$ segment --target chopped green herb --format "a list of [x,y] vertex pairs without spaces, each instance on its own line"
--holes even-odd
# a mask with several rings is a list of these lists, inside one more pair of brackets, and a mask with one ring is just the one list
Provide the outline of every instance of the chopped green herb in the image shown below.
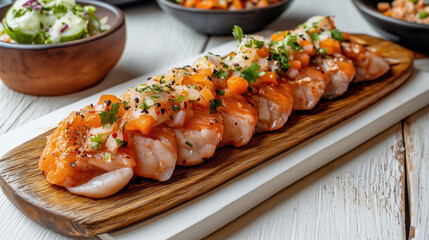
[[264,46],[264,42],[262,41],[258,41],[260,40],[253,39],[253,43],[257,49],[260,49]]
[[107,152],[106,151],[105,156],[104,158],[106,162],[111,162],[111,153]]
[[417,3],[419,1],[417,0],[407,0],[410,2]]
[[241,73],[240,76],[248,81],[249,85],[250,84],[257,81],[258,77],[265,75],[265,72],[261,72],[259,71],[260,67],[260,65],[259,65],[255,62]]
[[127,124],[127,120],[123,125],[122,130],[122,132],[125,132],[125,125]]
[[319,34],[317,33],[311,33],[310,36],[312,40],[312,41],[316,41],[319,40]]
[[226,72],[222,69],[219,69],[217,72],[212,74],[212,77],[219,79],[224,79],[228,77],[228,72]]
[[294,35],[287,35],[284,40],[286,44],[292,48],[293,49],[297,51],[299,51],[303,50],[303,48],[297,41],[297,37]]
[[119,147],[118,149],[122,148],[126,148],[128,143],[128,142],[123,140],[117,139],[115,139],[116,142]]
[[192,148],[193,146],[193,144],[188,141],[186,141],[185,144]]
[[316,50],[317,54],[324,55],[327,53],[327,49],[325,48],[319,48],[317,49]]
[[146,111],[150,109],[153,105],[149,105],[146,103],[146,99],[144,99],[143,102],[139,107],[141,109],[146,110]]
[[218,99],[214,99],[210,100],[210,112],[209,112],[210,114],[215,113],[217,112],[217,108],[221,106],[223,106],[220,100]]
[[92,146],[94,150],[99,150],[101,148],[103,141],[103,134],[99,134],[91,138],[90,139],[91,142],[95,142],[94,143]]
[[100,113],[99,114],[101,121],[101,125],[112,124],[118,120],[118,116],[120,104],[118,103],[113,103],[109,111],[106,110]]
[[222,96],[224,96],[225,92],[225,90],[216,90],[216,93]]
[[173,105],[171,109],[174,111],[176,111],[180,110],[180,106],[177,105]]
[[158,95],[153,95],[149,97],[153,100],[158,99],[161,97]]
[[330,31],[333,39],[337,41],[343,41],[345,39],[344,34],[340,31],[336,29],[334,29],[330,30]]
[[418,13],[417,14],[417,18],[422,19],[426,18],[428,15],[426,11],[422,11]]
[[178,95],[176,99],[172,99],[174,100],[172,101],[176,103],[181,101],[185,99],[185,96],[183,95]]
[[241,66],[236,67],[238,68],[233,69],[233,71],[238,71],[242,70],[243,67]]
[[233,29],[232,34],[237,42],[237,46],[238,45],[241,43],[242,39],[244,36],[244,34],[242,28],[236,25],[235,25]]

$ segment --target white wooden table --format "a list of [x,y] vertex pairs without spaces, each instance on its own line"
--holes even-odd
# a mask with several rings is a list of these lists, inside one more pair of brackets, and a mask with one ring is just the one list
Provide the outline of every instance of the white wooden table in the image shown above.
[[[207,239],[399,239],[412,238],[429,240],[429,106],[397,123],[379,135],[286,188],[214,233],[207,232]],[[57,97],[42,97],[25,95],[8,89],[4,84],[0,82],[0,135],[57,109],[107,88],[200,53],[233,39],[232,37],[212,37],[197,33],[178,22],[170,16],[164,15],[153,0],[145,0],[140,3],[125,7],[127,30],[127,41],[125,51],[117,66],[101,83],[89,89],[69,95]],[[349,0],[296,0],[286,12],[266,29],[279,30],[292,28],[312,15],[334,15],[339,28],[352,32],[378,35],[358,13]],[[70,239],[64,236],[37,225],[22,214],[0,192],[0,239]],[[429,65],[421,64],[420,68],[429,68]]]

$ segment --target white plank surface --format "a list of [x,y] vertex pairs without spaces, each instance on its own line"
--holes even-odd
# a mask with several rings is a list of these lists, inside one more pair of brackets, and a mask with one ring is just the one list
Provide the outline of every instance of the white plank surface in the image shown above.
[[383,239],[405,239],[404,188],[404,149],[402,143],[402,134],[401,123],[396,125],[378,136],[316,171],[289,187],[285,189],[221,229],[206,238],[207,240],[222,239]]
[[409,201],[410,221],[410,235],[409,239],[429,239],[429,167],[429,106],[408,118],[404,122],[404,133],[407,158],[407,176]]
[[[125,9],[127,33],[126,47],[120,60],[114,69],[106,76],[104,80],[95,86],[86,90],[64,96],[52,97],[45,97],[25,95],[12,90],[0,82],[0,108],[2,112],[0,116],[0,135],[5,133],[42,116],[59,108],[77,101],[110,87],[148,73],[156,69],[200,53],[207,41],[207,36],[201,35],[182,25],[172,18],[164,15],[153,0],[148,2],[130,7]],[[72,239],[42,227],[27,218],[9,202],[2,192],[0,192],[0,239],[59,239]]]
[[[403,152],[399,139],[401,135],[398,125],[394,127],[367,143],[281,192],[209,237],[209,239],[229,238],[234,239],[286,239],[291,238],[316,239],[402,239],[405,234],[403,200],[403,160],[394,160],[393,152]],[[0,82],[0,134],[6,133],[28,122],[66,105],[110,87],[198,53],[203,49],[207,50],[232,39],[231,37],[211,37],[206,45],[208,37],[194,32],[170,17],[163,14],[153,1],[142,1],[142,3],[125,9],[127,25],[127,43],[125,51],[119,63],[101,83],[89,89],[77,93],[59,97],[38,97],[21,94],[8,89],[4,84]],[[295,0],[290,9],[266,29],[277,30],[291,28],[312,15],[335,15],[338,27],[353,32],[378,35],[353,7],[351,1],[325,0]],[[70,239],[35,224],[23,215],[0,192],[0,239]],[[410,189],[410,194],[416,194],[411,222],[414,227],[416,239],[429,239],[427,233],[429,205],[427,174],[414,170],[413,175],[415,190]],[[409,132],[415,146],[427,143],[427,117],[410,118],[409,128],[418,130]],[[413,136],[416,132],[425,133],[426,142]],[[419,166],[425,166],[428,173],[426,162],[420,161]],[[420,67],[428,67],[429,63],[422,63]],[[426,210],[417,214],[420,209]]]

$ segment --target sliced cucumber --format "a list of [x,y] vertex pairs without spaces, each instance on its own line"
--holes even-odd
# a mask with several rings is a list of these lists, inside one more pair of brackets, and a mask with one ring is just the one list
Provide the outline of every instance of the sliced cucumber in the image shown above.
[[74,40],[80,39],[84,37],[87,31],[85,27],[83,30],[82,28],[79,32],[72,35],[62,35],[60,39],[60,42],[66,42]]
[[[8,11],[3,21],[4,26],[6,29],[8,35],[14,40],[19,43],[26,43],[28,44],[33,43],[34,39],[39,35],[40,31],[40,19],[38,14],[33,10],[21,9],[23,2],[18,0]],[[15,14],[15,12],[21,10],[23,14]],[[19,15],[17,17],[14,15]]]
[[33,43],[36,38],[38,37],[39,33],[33,34],[22,31],[19,27],[14,29],[10,27],[6,21],[4,21],[3,24],[5,27],[6,31],[10,38],[14,40],[18,43],[22,43],[29,44]]

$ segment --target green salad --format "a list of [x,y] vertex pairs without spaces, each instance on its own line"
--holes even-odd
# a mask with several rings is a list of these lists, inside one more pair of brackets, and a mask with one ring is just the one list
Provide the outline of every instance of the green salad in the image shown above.
[[81,6],[73,0],[17,0],[7,12],[0,25],[0,41],[30,44],[44,44],[66,42],[75,40],[95,35],[107,30],[110,28],[106,23],[108,19],[106,17],[100,20],[94,13],[96,9],[94,6]]

